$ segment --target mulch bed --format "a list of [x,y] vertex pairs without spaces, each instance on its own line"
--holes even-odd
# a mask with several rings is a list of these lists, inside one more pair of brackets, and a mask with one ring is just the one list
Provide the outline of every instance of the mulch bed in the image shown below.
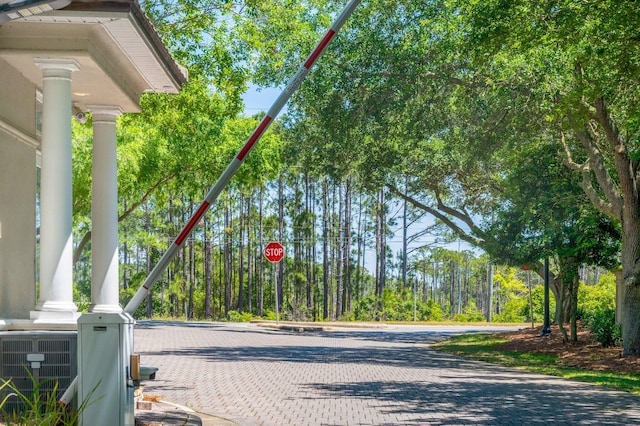
[[[640,373],[640,357],[622,357],[622,347],[605,348],[593,338],[589,330],[581,325],[578,326],[578,341],[564,343],[558,327],[554,324],[551,328],[551,335],[541,337],[542,327],[528,328],[510,332],[499,333],[499,337],[508,337],[510,341],[498,346],[498,349],[508,351],[556,355],[559,363],[563,365],[593,370],[635,373]],[[567,324],[566,329],[570,337],[570,331]]]

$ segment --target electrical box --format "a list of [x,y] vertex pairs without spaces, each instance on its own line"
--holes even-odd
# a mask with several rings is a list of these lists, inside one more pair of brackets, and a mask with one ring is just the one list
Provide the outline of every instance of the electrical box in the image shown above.
[[131,356],[133,352],[133,330],[134,320],[130,315],[123,313],[87,313],[78,318],[78,368],[79,372],[78,393],[78,406],[84,405],[80,417],[80,426],[133,426],[135,421],[134,410],[134,385],[131,375]]

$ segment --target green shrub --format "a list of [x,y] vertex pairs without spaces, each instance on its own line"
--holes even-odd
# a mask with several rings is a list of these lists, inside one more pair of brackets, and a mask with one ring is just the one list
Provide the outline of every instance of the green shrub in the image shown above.
[[354,311],[355,319],[358,321],[371,321],[375,320],[376,314],[376,297],[369,296],[359,300],[355,307]]
[[253,319],[253,315],[251,313],[247,312],[240,312],[233,310],[228,312],[228,318],[229,322],[248,322],[252,320]]
[[622,341],[621,329],[619,325],[615,323],[615,309],[608,308],[598,310],[592,314],[587,322],[588,326],[598,342],[604,347],[620,346]]
[[615,295],[616,291],[615,282],[615,276],[612,272],[602,275],[598,283],[590,286],[584,285],[580,285],[578,293],[578,304],[577,317],[588,322],[597,311],[605,309],[615,309]]
[[526,312],[528,307],[528,297],[521,297],[519,298],[515,298],[509,301],[504,308],[501,313],[494,316],[493,319],[496,322],[525,322],[527,318]]
[[355,321],[356,317],[355,318],[355,313],[351,311],[346,311],[345,313],[340,316],[339,320],[341,321],[348,322]]
[[[386,290],[383,299],[383,310],[377,314],[380,298],[373,296],[369,296],[358,301],[354,309],[353,315],[348,317],[360,321],[373,321],[377,320],[388,321],[413,321],[414,317],[414,308],[413,295],[409,292],[405,292],[404,295],[399,295]],[[421,300],[416,300],[416,318],[420,321],[441,321],[445,318],[443,311],[439,304],[431,300],[424,302]]]
[[[33,392],[29,395],[22,393],[11,380],[0,379],[0,424],[56,426],[68,426],[77,425],[80,414],[87,406],[94,390],[89,393],[89,397],[76,409],[70,409],[58,402],[58,381],[54,382],[51,391],[44,391],[51,383],[53,379],[44,380],[38,383],[28,369],[24,368],[33,384]],[[17,402],[21,409],[7,410],[7,404]]]
[[263,319],[273,321],[277,320],[276,319],[276,314],[274,310],[264,310],[263,315]]
[[444,313],[440,305],[432,300],[430,300],[425,303],[423,302],[419,302],[418,308],[419,316],[420,321],[442,321],[444,318]]
[[461,313],[454,315],[453,321],[458,322],[469,322],[468,316],[465,314]]
[[401,294],[399,294],[389,288],[385,288],[383,292],[382,301],[382,308],[381,317],[383,321],[413,321],[413,297],[410,293],[406,291]]
[[465,308],[464,313],[467,317],[467,322],[481,322],[485,321],[485,318],[482,312],[474,305],[470,305]]

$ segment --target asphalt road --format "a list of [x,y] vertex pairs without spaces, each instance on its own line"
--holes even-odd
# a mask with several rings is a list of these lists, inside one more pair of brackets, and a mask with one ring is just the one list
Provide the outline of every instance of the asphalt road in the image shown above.
[[446,425],[471,424],[494,425],[554,424],[581,425],[619,425],[640,424],[640,397],[588,384],[555,378],[463,359],[431,350],[428,345],[449,335],[463,332],[488,330],[484,327],[397,326],[380,329],[346,329],[329,332],[301,332],[266,329],[252,324],[193,323],[142,321],[137,323],[135,333],[135,349],[144,365],[159,367],[155,381],[145,382],[145,394],[157,396],[203,413],[227,419],[242,425]]

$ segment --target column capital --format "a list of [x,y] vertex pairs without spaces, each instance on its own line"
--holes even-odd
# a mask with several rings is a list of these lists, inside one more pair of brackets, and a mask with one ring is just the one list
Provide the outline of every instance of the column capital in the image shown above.
[[87,105],[87,109],[92,115],[94,123],[103,122],[113,123],[123,112],[122,108],[118,106],[108,105]]
[[43,72],[45,77],[50,76],[55,77],[60,72],[64,73],[61,77],[70,75],[71,72],[78,71],[80,67],[77,61],[73,59],[53,58],[35,58],[34,61],[35,65],[39,67]]

